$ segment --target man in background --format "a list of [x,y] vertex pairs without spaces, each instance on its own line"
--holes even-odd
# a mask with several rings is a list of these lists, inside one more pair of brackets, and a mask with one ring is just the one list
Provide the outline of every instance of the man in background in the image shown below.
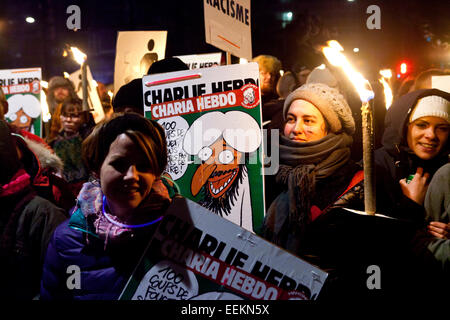
[[263,109],[265,103],[271,100],[278,99],[278,95],[276,91],[276,87],[279,77],[280,79],[281,62],[276,57],[268,55],[259,55],[253,59],[253,62],[257,62],[259,66],[260,76],[260,84],[262,99],[262,103]]
[[50,121],[46,124],[45,131],[46,137],[48,141],[54,138],[58,133],[61,128],[60,118],[61,108],[62,103],[68,100],[75,99],[77,96],[74,87],[73,83],[68,79],[61,76],[55,76],[50,79],[48,86],[47,97],[47,101],[51,117]]

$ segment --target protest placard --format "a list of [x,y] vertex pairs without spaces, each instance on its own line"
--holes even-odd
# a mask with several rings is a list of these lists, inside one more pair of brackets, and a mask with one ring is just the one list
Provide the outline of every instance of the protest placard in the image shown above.
[[238,57],[244,58],[250,61],[252,57],[251,19],[251,6],[250,0],[224,1],[204,0],[204,10],[205,32],[206,42],[216,47],[232,54]]
[[446,75],[448,76],[432,76],[431,79],[432,84],[432,88],[435,88],[450,93],[450,76]]
[[[94,119],[95,123],[97,123],[104,119],[105,115],[98,93],[96,83],[95,83],[89,66],[88,65],[86,73],[87,75],[87,79],[88,105]],[[80,99],[83,99],[82,80],[82,73],[80,69],[70,74],[69,78],[73,82],[76,93]]]
[[147,72],[152,63],[159,60],[164,59],[165,55],[166,42],[167,38],[167,31],[120,31],[117,38],[114,77],[114,95],[119,90],[122,85],[126,84],[132,80],[137,78],[141,78],[148,73]]
[[144,108],[146,117],[157,121],[165,129],[168,147],[168,164],[166,171],[177,184],[182,195],[199,203],[215,213],[249,230],[256,230],[261,225],[264,214],[264,193],[262,167],[262,146],[260,90],[258,86],[259,71],[256,62],[244,65],[234,65],[150,75],[143,78]]
[[327,273],[248,231],[214,214],[186,198],[175,198],[157,229],[146,251],[119,298],[123,300],[166,300],[170,299],[181,300],[216,300],[220,299],[233,300],[251,299],[256,300],[286,300],[290,299],[303,300],[316,299],[327,277]]
[[221,65],[221,61],[222,55],[221,53],[211,53],[209,54],[188,55],[176,56],[176,57],[183,61],[191,70],[194,69],[198,69],[212,67]]
[[41,68],[30,68],[28,69],[18,69],[0,70],[0,85],[6,97],[9,106],[8,111],[5,115],[5,119],[20,128],[42,137],[41,96]]

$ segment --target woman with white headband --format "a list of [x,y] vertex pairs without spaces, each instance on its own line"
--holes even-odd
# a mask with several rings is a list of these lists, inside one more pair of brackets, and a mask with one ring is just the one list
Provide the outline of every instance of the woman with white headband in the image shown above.
[[429,181],[438,168],[448,162],[449,148],[448,138],[450,129],[449,121],[450,107],[450,94],[436,89],[425,89],[409,93],[399,98],[390,108],[387,112],[385,120],[386,126],[382,141],[383,147],[375,151],[376,178],[377,182],[376,194],[377,200],[377,212],[391,216],[411,220],[420,224],[424,221],[424,209],[423,204]]

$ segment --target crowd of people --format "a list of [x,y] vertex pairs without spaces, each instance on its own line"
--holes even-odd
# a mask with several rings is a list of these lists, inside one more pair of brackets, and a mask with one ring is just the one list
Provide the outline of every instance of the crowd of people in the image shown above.
[[[319,297],[325,301],[369,295],[366,270],[369,265],[381,265],[382,288],[391,290],[386,294],[411,294],[410,289],[429,290],[448,287],[450,280],[450,167],[449,163],[450,93],[432,87],[430,76],[448,74],[443,69],[416,76],[416,82],[398,87],[394,102],[385,114],[383,128],[375,127],[382,139],[375,152],[376,200],[377,213],[390,217],[368,222],[364,219],[344,212],[342,207],[364,211],[364,178],[358,119],[359,105],[355,105],[351,93],[336,70],[321,67],[281,73],[282,62],[269,54],[254,57],[259,66],[263,128],[278,131],[280,165],[276,174],[265,176],[266,215],[258,235],[328,272],[329,276]],[[0,255],[1,299],[117,299],[123,289],[154,231],[174,197],[182,197],[164,173],[167,162],[167,147],[164,131],[157,122],[143,118],[142,79],[135,79],[121,87],[112,101],[112,114],[96,125],[90,113],[84,110],[69,79],[54,76],[50,81],[47,96],[51,117],[42,139],[5,121],[8,104],[0,88],[0,179]],[[178,58],[166,58],[152,64],[147,74],[184,70],[189,68]],[[67,268],[74,265],[81,270],[81,283],[74,289],[67,286]]]

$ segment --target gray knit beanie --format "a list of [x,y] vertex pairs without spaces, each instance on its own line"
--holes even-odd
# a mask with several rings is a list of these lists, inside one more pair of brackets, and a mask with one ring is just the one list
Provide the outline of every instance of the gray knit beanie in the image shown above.
[[355,122],[352,115],[352,112],[346,100],[338,90],[321,83],[309,83],[303,85],[289,94],[285,101],[283,111],[283,117],[286,118],[291,103],[295,100],[304,100],[309,102],[319,109],[329,125],[331,132],[336,133],[340,132],[342,130],[350,135],[352,135],[355,131]]

